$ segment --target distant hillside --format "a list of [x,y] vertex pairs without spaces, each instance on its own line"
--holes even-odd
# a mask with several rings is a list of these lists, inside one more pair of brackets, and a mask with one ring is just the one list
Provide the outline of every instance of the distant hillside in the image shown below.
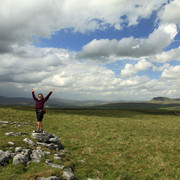
[[155,97],[151,100],[154,101],[170,101],[173,100],[167,97]]
[[171,102],[178,103],[179,103],[180,99],[180,98],[173,99],[166,97],[155,97],[150,101],[154,102],[158,101],[156,102],[164,102],[171,103],[169,102],[173,103]]
[[[69,108],[86,107],[92,106],[99,105],[107,103],[108,102],[100,101],[96,101],[90,100],[84,101],[68,100],[56,98],[51,98],[46,102],[45,106],[52,107]],[[0,96],[0,105],[11,105],[28,106],[34,106],[35,104],[34,100],[32,98],[14,97],[8,97]]]
[[167,108],[171,108],[180,109],[180,100],[179,98],[175,99],[173,99],[165,97],[154,97],[153,99],[149,101],[133,102],[120,102],[110,103],[102,105],[95,106],[92,108],[97,109],[129,109],[127,110],[134,109],[156,109]]

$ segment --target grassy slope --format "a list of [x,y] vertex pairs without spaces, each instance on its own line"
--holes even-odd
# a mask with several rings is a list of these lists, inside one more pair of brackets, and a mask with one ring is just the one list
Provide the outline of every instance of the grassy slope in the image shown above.
[[[75,162],[75,174],[78,179],[87,179],[88,177],[112,180],[117,179],[179,179],[180,177],[179,157],[180,147],[179,139],[180,125],[180,117],[171,112],[152,110],[137,111],[117,110],[68,110],[48,109],[44,119],[44,129],[59,136],[66,150],[70,151],[70,155]],[[0,149],[3,149],[7,144],[6,142],[11,140],[20,145],[24,145],[21,140],[25,137],[5,137],[3,133],[11,131],[17,132],[24,131],[31,133],[36,126],[35,113],[32,108],[20,107],[0,107],[0,120],[15,121],[23,121],[28,122],[33,126],[24,126],[20,128],[5,127],[5,128],[0,127]],[[47,167],[42,162],[41,167],[30,165],[30,167],[23,169],[25,167],[19,166],[18,169],[15,165],[10,165],[0,169],[0,177],[6,177],[6,179],[17,173],[16,177],[32,178],[38,173],[47,175],[61,173],[55,169]],[[85,163],[80,161],[85,159]]]

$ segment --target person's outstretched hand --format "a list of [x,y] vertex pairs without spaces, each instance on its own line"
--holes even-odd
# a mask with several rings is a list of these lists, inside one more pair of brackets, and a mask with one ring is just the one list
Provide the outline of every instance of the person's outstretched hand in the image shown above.
[[54,89],[52,89],[51,92],[54,92]]
[[34,89],[32,89],[32,92],[34,92]]

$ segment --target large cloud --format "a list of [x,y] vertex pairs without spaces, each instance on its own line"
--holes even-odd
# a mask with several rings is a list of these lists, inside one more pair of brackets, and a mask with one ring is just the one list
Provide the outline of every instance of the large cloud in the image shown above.
[[[172,42],[177,32],[177,28],[175,24],[165,24],[170,22],[162,15],[166,13],[166,7],[162,12],[160,17],[163,23],[150,34],[148,38],[139,38],[129,37],[118,40],[120,41],[107,39],[95,40],[84,46],[81,52],[77,56],[77,53],[62,49],[48,48],[36,48],[30,45],[34,39],[41,37],[50,38],[52,34],[61,29],[70,28],[75,32],[79,31],[83,33],[90,31],[112,27],[116,29],[122,29],[126,24],[127,26],[136,25],[141,18],[148,18],[152,13],[160,8],[167,1],[161,0],[144,1],[138,0],[106,0],[102,1],[92,0],[81,0],[77,1],[71,0],[67,1],[63,0],[29,0],[25,1],[19,0],[10,1],[6,0],[1,0],[0,13],[1,18],[0,25],[0,59],[1,63],[0,70],[0,94],[11,96],[31,96],[31,88],[45,92],[55,86],[56,92],[56,96],[61,98],[84,99],[108,99],[112,100],[125,99],[145,99],[160,95],[169,95],[173,96],[177,95],[179,87],[178,81],[175,74],[179,75],[177,71],[179,68],[166,65],[156,67],[147,60],[142,60],[142,57],[146,57],[150,55],[155,62],[161,61],[157,56],[162,54],[162,50]],[[102,64],[98,65],[94,59],[103,62],[110,62],[119,59],[124,59],[128,57],[139,60],[135,65],[125,65],[125,69],[121,71],[121,76],[118,75],[109,68]],[[159,79],[151,79],[145,75],[140,77],[135,74],[145,70],[152,66],[154,70],[164,71]],[[178,50],[166,52],[168,57],[164,62],[173,57],[179,59]],[[82,61],[82,59],[89,59],[90,61]],[[172,23],[178,23],[176,20]],[[158,55],[153,57],[156,53]],[[172,4],[171,2],[167,7]]]
[[42,37],[48,38],[55,32],[59,30],[67,28],[71,28],[75,31],[85,32],[88,31],[93,31],[97,29],[104,29],[108,26],[112,26],[117,29],[121,29],[123,25],[124,21],[129,25],[133,25],[138,23],[138,19],[142,18],[146,18],[150,16],[153,11],[158,9],[164,2],[164,0],[153,0],[150,2],[147,0],[143,1],[137,0],[115,0],[111,1],[107,0],[100,1],[94,0],[80,0],[76,1],[72,0],[64,1],[66,0],[26,0],[28,1],[20,0],[1,0],[0,11],[0,15],[1,19],[0,24],[1,29],[0,32],[0,53],[10,52],[12,49],[12,45],[22,45],[26,44],[30,42],[35,38]]
[[114,56],[122,58],[126,57],[135,58],[145,57],[151,55],[153,55],[161,51],[170,44],[178,32],[177,33],[177,28],[175,24],[164,24],[160,26],[159,25],[158,29],[155,29],[153,33],[151,33],[147,39],[139,38],[127,37],[129,38],[124,38],[118,41],[114,39],[112,40],[106,39],[96,40],[96,39],[92,41],[83,47],[81,52],[78,54],[78,58],[83,59],[93,59],[106,60],[110,59],[110,57],[114,55]]
[[138,63],[134,65],[130,64],[126,64],[124,69],[122,70],[121,71],[121,76],[124,77],[130,77],[134,75],[139,72],[144,71],[150,68],[152,65],[151,63],[144,59],[138,62]]
[[[1,77],[0,82],[0,93],[4,95],[17,96],[31,96],[31,88],[45,93],[53,87],[56,89],[56,96],[63,98],[80,99],[101,99],[117,100],[120,99],[143,99],[152,98],[153,96],[164,95],[169,92],[174,92],[173,90],[178,88],[174,85],[168,86],[168,89],[166,88],[167,84],[166,79],[162,78],[158,80],[151,79],[146,76],[132,76],[138,72],[149,68],[152,65],[146,60],[142,60],[132,67],[133,72],[130,77],[124,79],[119,77],[111,70],[103,66],[100,66],[94,63],[78,61],[75,57],[75,53],[66,50],[51,48],[36,48],[29,46],[24,48],[18,47],[14,47],[13,54],[4,54],[0,57],[3,63],[0,68]],[[19,56],[19,52],[23,52],[23,56]]]
[[164,7],[159,13],[159,15],[158,15],[162,22],[169,23],[174,23],[179,25],[180,26],[180,1],[178,0],[172,0],[174,1],[170,1],[170,3],[165,6]]
[[163,63],[174,60],[179,61],[180,61],[180,47],[177,47],[179,48],[168,50],[170,51],[165,51],[159,54],[153,56],[149,58],[152,62],[156,62]]

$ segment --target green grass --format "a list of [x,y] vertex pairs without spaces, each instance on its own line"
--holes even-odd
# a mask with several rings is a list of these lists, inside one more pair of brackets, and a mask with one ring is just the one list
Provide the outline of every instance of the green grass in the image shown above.
[[[45,130],[55,134],[60,138],[62,143],[70,154],[70,158],[63,161],[68,166],[75,165],[74,170],[75,174],[78,179],[97,178],[108,180],[113,180],[117,179],[122,180],[128,180],[173,179],[180,179],[180,155],[180,116],[175,115],[173,111],[163,110],[96,110],[70,110],[48,109],[43,121]],[[9,121],[29,122],[31,126],[25,125],[16,129],[12,125],[4,127],[0,124],[0,149],[6,150],[7,145],[7,141],[12,141],[21,146],[28,146],[22,142],[23,137],[7,137],[3,133],[11,131],[15,132],[27,132],[30,134],[36,127],[36,116],[33,107],[0,107],[0,120]],[[0,177],[4,177],[7,179],[11,179],[13,173],[16,180],[21,178],[28,179],[32,179],[40,174],[46,176],[53,174],[62,174],[56,169],[47,167],[42,161],[39,165],[31,164],[27,167],[20,166],[16,167],[13,163],[0,169]]]

